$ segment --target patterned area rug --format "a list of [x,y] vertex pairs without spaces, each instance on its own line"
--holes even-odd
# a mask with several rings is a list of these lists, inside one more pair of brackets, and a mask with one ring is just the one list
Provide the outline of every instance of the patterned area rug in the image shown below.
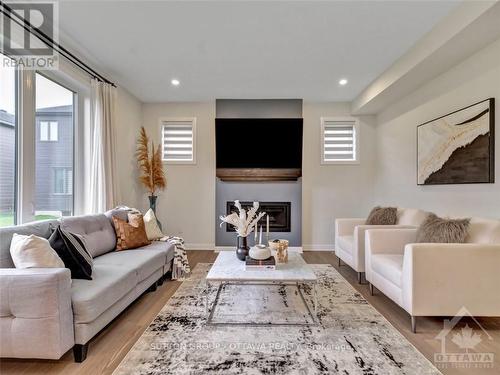
[[[363,374],[439,374],[440,372],[370,305],[331,265],[312,265],[318,277],[318,325],[288,326],[206,326],[204,277],[210,268],[210,264],[198,264],[193,271],[191,277],[182,284],[127,355],[115,371],[114,375],[133,374]],[[301,323],[311,319],[295,286],[242,286],[230,285],[222,289],[219,302],[213,317],[214,322],[226,321],[264,323],[271,321]],[[311,288],[305,288],[304,295],[309,306],[313,306]],[[209,299],[213,302],[217,289],[216,285],[208,290]]]

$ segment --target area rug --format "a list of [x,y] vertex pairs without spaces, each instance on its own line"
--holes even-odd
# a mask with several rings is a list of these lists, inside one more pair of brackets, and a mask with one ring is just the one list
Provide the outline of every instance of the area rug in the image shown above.
[[[419,352],[340,275],[331,265],[312,265],[318,279],[317,294],[318,302],[317,325],[285,326],[215,326],[206,324],[205,292],[212,303],[218,290],[216,285],[206,291],[205,280],[210,264],[197,264],[190,277],[181,285],[114,372],[115,375],[134,374],[310,374],[420,374],[441,374],[438,370]],[[292,286],[283,287],[275,286],[266,287],[250,285],[242,286],[230,285],[222,289],[219,302],[213,316],[214,322],[227,322],[268,323],[272,322],[313,323],[296,288]],[[312,289],[305,286],[303,294],[309,306],[313,306]]]

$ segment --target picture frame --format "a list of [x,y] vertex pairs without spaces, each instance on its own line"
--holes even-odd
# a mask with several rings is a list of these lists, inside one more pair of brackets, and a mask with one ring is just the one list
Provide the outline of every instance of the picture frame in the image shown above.
[[494,114],[495,104],[495,98],[489,98],[421,124],[417,126],[417,185],[477,184],[482,183],[495,183],[495,118]]

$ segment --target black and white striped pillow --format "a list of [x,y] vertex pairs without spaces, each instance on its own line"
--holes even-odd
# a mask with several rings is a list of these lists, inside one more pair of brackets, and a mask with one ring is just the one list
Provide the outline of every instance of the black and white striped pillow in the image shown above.
[[49,242],[51,246],[57,253],[67,268],[71,270],[71,279],[83,279],[92,280],[92,273],[93,261],[92,257],[88,251],[82,238],[76,234],[63,230],[59,224],[55,229],[49,238]]

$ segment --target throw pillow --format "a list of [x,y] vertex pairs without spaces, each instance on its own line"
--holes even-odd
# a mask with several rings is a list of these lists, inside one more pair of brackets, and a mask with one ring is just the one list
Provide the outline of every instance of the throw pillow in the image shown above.
[[366,221],[366,225],[395,225],[397,222],[397,207],[382,207],[378,206],[373,208],[368,217]]
[[113,216],[113,220],[117,237],[117,243],[116,250],[120,250],[133,249],[150,244],[146,234],[144,222],[141,214],[129,214],[129,223],[123,220]]
[[71,271],[71,279],[81,279],[92,280],[92,275],[93,259],[86,247],[82,237],[76,234],[63,230],[59,224],[49,238],[49,242],[52,247],[57,253],[64,263],[65,267]]
[[161,238],[164,237],[164,236],[161,230],[158,225],[156,217],[153,210],[149,209],[145,214],[143,218],[145,226],[145,228],[148,240],[156,240]]
[[14,233],[11,241],[10,248],[11,257],[16,268],[24,269],[25,268],[66,268],[63,262],[56,252],[51,247],[47,239],[33,235],[22,235]]
[[470,222],[470,219],[449,219],[441,218],[433,214],[429,214],[427,218],[418,229],[417,236],[417,242],[422,243],[464,243],[467,236]]

